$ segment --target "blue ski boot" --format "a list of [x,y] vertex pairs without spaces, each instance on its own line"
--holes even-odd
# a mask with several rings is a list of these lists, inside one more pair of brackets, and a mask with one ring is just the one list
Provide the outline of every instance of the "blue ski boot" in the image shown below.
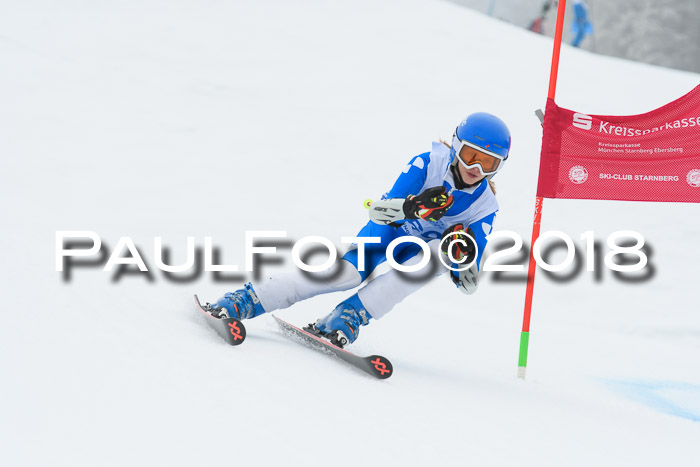
[[330,342],[338,347],[342,348],[349,343],[353,343],[357,338],[359,334],[359,329],[361,325],[367,325],[372,317],[361,302],[357,294],[355,294],[339,304],[329,315],[306,327],[304,329],[316,335],[330,340]]
[[214,304],[211,305],[211,312],[212,316],[222,319],[227,318],[235,318],[239,320],[253,318],[266,312],[260,302],[251,284],[247,283],[244,288],[236,291],[227,293]]

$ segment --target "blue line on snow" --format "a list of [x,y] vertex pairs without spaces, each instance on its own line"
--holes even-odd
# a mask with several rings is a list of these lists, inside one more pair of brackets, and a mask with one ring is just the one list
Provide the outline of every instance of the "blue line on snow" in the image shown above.
[[[695,422],[700,422],[700,386],[687,383],[669,382],[643,382],[619,380],[601,380],[609,387],[623,396],[667,414],[691,420]],[[682,394],[684,401],[679,402],[672,397],[662,392],[671,391]],[[691,407],[688,407],[688,399],[692,399]]]

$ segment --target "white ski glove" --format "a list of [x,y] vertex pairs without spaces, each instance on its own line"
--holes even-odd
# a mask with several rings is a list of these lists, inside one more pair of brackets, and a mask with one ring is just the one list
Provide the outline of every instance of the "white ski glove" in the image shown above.
[[458,271],[450,271],[450,275],[453,282],[457,284],[459,290],[468,295],[474,294],[478,287],[478,278],[479,272],[476,263],[466,270],[457,272]]
[[392,199],[380,200],[372,203],[369,213],[370,220],[378,224],[388,224],[405,219],[406,218],[403,210],[403,206],[406,201],[405,199],[397,198]]

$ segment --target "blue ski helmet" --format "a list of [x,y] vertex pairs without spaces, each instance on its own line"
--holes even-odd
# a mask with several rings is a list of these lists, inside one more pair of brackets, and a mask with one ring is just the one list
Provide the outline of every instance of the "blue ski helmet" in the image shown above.
[[483,112],[478,112],[470,115],[458,125],[453,136],[451,151],[453,158],[452,164],[457,164],[459,152],[465,145],[500,160],[496,168],[492,170],[482,168],[482,173],[493,175],[503,166],[502,162],[507,160],[511,143],[511,137],[509,129],[501,119],[491,114]]

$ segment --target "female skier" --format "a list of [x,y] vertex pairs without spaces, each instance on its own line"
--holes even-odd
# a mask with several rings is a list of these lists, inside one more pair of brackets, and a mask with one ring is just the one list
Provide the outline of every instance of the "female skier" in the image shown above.
[[[364,255],[358,254],[358,245],[352,245],[347,253],[328,270],[314,275],[312,281],[301,270],[268,278],[255,286],[249,283],[239,290],[227,293],[208,309],[214,317],[248,319],[276,310],[286,308],[299,301],[321,294],[352,289],[360,285],[386,258],[387,247],[395,238],[414,235],[426,242],[433,256],[445,253],[454,266],[473,262],[472,267],[459,271],[450,270],[450,277],[462,292],[470,294],[476,290],[481,259],[498,207],[490,180],[503,166],[509,152],[511,141],[510,132],[502,120],[488,113],[474,113],[461,122],[454,132],[451,147],[444,143],[432,143],[432,151],[413,157],[388,193],[370,206],[369,220],[356,237],[377,237],[379,243],[364,243]],[[392,269],[366,283],[359,291],[340,303],[330,314],[305,328],[341,348],[357,339],[360,326],[382,317],[406,297],[432,280],[436,274],[407,273]],[[419,264],[422,258],[420,245],[404,241],[394,248],[393,256],[396,263],[408,266]],[[474,239],[476,246],[466,237],[465,232]],[[443,241],[447,236],[458,238],[451,241]],[[437,275],[446,271],[440,267]]]

